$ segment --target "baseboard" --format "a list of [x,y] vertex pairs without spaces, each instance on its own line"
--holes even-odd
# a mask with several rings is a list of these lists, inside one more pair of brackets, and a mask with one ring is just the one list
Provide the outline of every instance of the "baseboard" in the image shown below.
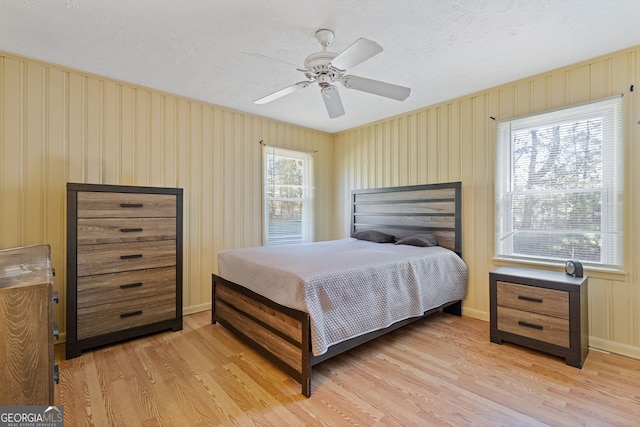
[[476,310],[474,309],[465,307],[463,303],[462,311],[462,315],[468,317],[481,320],[488,322],[490,321],[489,313],[485,311]]
[[191,306],[183,308],[183,314],[186,315],[193,314],[211,309],[211,303],[207,303],[198,305],[194,306]]
[[599,350],[618,354],[636,359],[640,359],[640,347],[636,347],[624,344],[614,342],[590,336],[589,339],[589,347]]

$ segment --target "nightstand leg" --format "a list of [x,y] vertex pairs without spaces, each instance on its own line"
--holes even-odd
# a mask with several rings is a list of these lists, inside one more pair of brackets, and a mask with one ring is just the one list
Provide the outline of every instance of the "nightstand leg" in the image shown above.
[[501,344],[503,343],[503,340],[499,338],[492,335],[490,336],[490,340],[492,343]]

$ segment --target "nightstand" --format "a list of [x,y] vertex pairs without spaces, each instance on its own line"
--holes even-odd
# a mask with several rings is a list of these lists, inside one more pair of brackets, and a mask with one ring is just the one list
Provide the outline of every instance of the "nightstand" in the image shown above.
[[564,273],[533,269],[510,267],[501,267],[490,272],[490,341],[499,344],[505,341],[524,346],[564,358],[568,365],[581,368],[588,353],[588,277],[573,277]]

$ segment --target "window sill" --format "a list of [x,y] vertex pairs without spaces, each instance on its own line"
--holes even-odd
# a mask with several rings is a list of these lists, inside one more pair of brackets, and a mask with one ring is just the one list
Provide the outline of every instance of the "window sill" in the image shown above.
[[[529,261],[501,258],[492,258],[493,263],[496,267],[501,266],[518,266],[538,268],[543,268],[547,270],[564,272],[564,263],[547,263],[536,261]],[[590,277],[607,280],[622,281],[627,281],[628,272],[625,270],[615,270],[603,268],[588,267],[584,265],[584,273]]]

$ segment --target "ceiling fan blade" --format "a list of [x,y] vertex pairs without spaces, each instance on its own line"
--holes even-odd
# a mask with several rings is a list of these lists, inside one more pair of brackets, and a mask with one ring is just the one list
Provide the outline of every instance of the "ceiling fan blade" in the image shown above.
[[321,94],[325,104],[328,114],[330,118],[336,118],[341,116],[345,114],[344,108],[338,91],[334,86],[330,86],[321,89]]
[[331,62],[332,65],[337,68],[343,70],[349,69],[365,61],[383,51],[383,48],[375,42],[361,37],[335,57]]
[[282,89],[271,94],[254,101],[255,104],[265,104],[307,87],[314,82],[308,81],[302,81]]
[[346,87],[357,90],[374,94],[401,101],[405,100],[409,95],[411,91],[410,88],[371,79],[351,75],[343,76],[342,82]]

